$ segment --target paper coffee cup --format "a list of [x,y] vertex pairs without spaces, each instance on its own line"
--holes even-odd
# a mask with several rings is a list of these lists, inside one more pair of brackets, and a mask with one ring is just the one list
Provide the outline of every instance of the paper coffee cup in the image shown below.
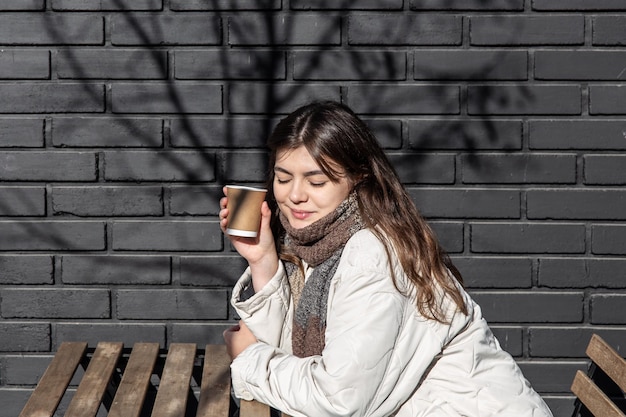
[[227,192],[228,226],[225,232],[230,235],[245,237],[256,237],[260,226],[261,214],[261,206],[268,190],[246,186],[226,185]]

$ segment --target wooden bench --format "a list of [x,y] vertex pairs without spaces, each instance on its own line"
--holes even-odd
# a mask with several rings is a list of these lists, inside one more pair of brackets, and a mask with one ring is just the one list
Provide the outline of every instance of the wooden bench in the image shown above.
[[626,417],[626,400],[624,394],[626,390],[626,360],[622,357],[598,335],[594,334],[585,352],[591,360],[591,364],[587,374],[579,370],[575,376],[571,389],[577,398],[573,416],[620,417]]
[[[160,349],[158,343],[137,343],[130,349],[125,349],[120,342],[100,342],[95,349],[88,349],[86,342],[63,342],[18,417],[53,417],[80,364],[85,370],[64,414],[67,417],[95,417],[103,406],[109,417],[227,417],[231,406],[229,358],[224,345],[207,345],[203,351],[194,344],[184,343],[172,343],[168,350]],[[241,401],[239,417],[270,417],[270,407],[254,401]]]

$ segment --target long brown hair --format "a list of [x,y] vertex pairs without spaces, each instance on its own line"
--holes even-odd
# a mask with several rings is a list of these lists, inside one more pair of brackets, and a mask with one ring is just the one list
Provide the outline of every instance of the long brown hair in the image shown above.
[[[438,288],[448,295],[463,313],[468,314],[462,294],[450,276],[450,272],[462,285],[462,277],[440,245],[432,230],[420,214],[401,183],[397,174],[370,129],[348,106],[332,101],[310,103],[299,108],[278,123],[268,141],[270,153],[268,184],[270,205],[275,216],[278,211],[273,197],[274,167],[278,152],[304,146],[330,181],[339,181],[341,177],[345,177],[354,184],[363,221],[382,242],[389,258],[395,252],[405,273],[416,288],[418,310],[423,316],[442,322],[447,321],[436,294]],[[277,220],[272,223],[278,242],[284,231]],[[393,283],[398,288],[396,278],[392,272]]]

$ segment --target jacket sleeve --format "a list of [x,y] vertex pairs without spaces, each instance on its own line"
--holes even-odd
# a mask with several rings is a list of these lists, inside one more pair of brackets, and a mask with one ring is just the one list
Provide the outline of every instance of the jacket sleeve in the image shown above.
[[[384,251],[373,257],[368,255],[357,241],[345,249],[330,293],[326,333],[326,344],[321,356],[299,358],[264,343],[257,343],[249,347],[233,361],[231,368],[235,395],[245,399],[256,399],[294,416],[388,416],[399,404],[380,406],[387,394],[379,394],[393,388],[388,386],[382,387],[382,382],[393,385],[396,381],[387,375],[396,341],[409,307],[406,298],[396,290],[390,277]],[[393,363],[394,368],[401,369],[403,364]],[[413,389],[407,389],[407,398]]]
[[279,261],[279,267],[276,273],[263,289],[245,300],[241,299],[241,295],[251,284],[251,275],[248,267],[233,288],[231,303],[240,317],[246,324],[259,341],[274,346],[279,346],[282,335],[283,326],[289,307],[290,296],[284,265]]

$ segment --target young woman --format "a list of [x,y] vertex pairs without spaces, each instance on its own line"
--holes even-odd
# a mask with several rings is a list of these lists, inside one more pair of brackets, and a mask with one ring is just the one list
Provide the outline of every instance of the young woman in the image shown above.
[[[256,239],[229,236],[234,247],[250,264],[234,288],[232,302],[242,320],[223,334],[232,360],[231,369],[233,389],[236,397],[261,401],[292,416],[401,416],[540,417],[551,416],[549,409],[525,379],[512,357],[501,349],[476,305],[463,288],[461,278],[412,202],[370,130],[348,107],[334,102],[320,102],[301,107],[280,122],[267,142],[270,150],[269,201],[263,203],[260,231]],[[221,229],[227,229],[227,196],[221,200]]]

